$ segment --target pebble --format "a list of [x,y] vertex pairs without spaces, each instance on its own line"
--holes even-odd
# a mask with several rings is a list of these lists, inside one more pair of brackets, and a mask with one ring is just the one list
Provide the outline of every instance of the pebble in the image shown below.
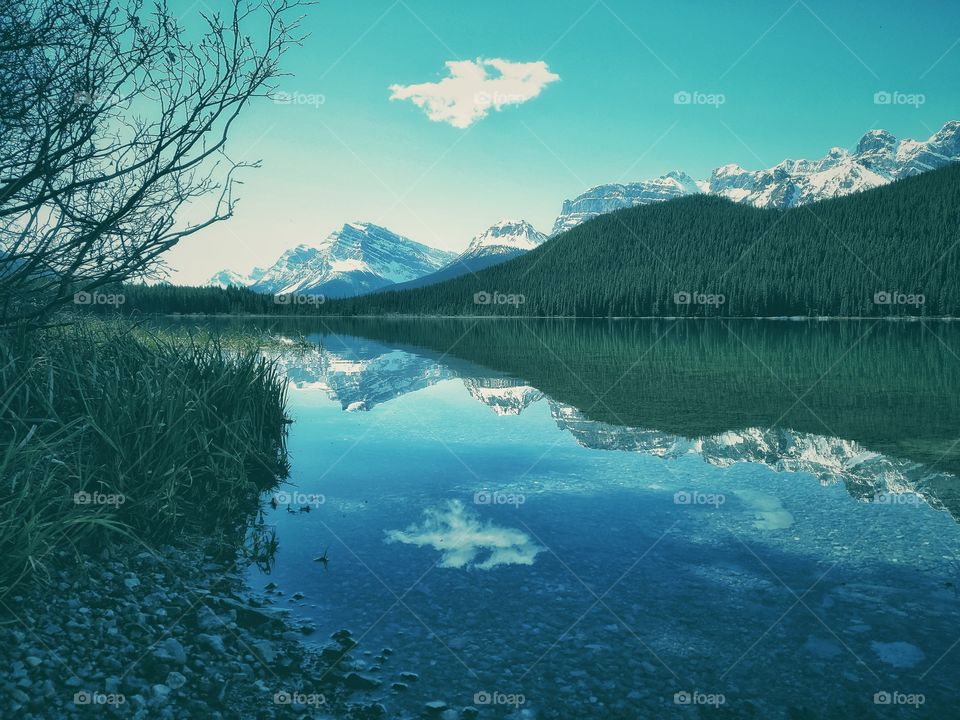
[[380,686],[382,682],[375,678],[355,672],[349,672],[344,679],[345,685],[349,688],[357,690],[371,690]]
[[[157,549],[167,557],[161,564],[150,555],[133,559],[118,548],[103,559],[81,559],[76,570],[63,569],[74,557],[63,556],[64,566],[52,565],[50,585],[26,588],[17,604],[31,633],[0,623],[0,665],[7,673],[0,677],[0,716],[37,720],[41,717],[80,718],[81,712],[72,702],[76,691],[122,694],[127,702],[120,708],[97,708],[103,717],[121,716],[142,720],[200,717],[216,720],[244,717],[272,720],[287,717],[286,709],[268,701],[282,687],[325,693],[324,717],[386,718],[389,712],[379,700],[356,705],[351,693],[381,688],[383,681],[346,654],[358,645],[349,629],[341,629],[332,635],[336,643],[323,651],[335,653],[335,667],[312,645],[304,645],[302,636],[316,631],[316,624],[289,623],[284,613],[264,606],[263,597],[249,594],[243,574],[203,571],[201,546],[185,549]],[[377,667],[393,652],[385,649],[371,667]],[[350,706],[362,708],[359,715],[347,713]],[[316,687],[323,674],[322,690]],[[51,662],[54,655],[64,663]]]
[[223,640],[219,635],[213,635],[202,633],[197,636],[197,642],[219,654],[225,654],[226,652]]

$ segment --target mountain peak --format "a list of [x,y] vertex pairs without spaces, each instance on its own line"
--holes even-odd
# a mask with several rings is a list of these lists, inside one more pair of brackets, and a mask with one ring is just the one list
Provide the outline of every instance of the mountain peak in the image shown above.
[[942,128],[927,141],[927,144],[941,154],[952,156],[960,153],[960,121],[953,120],[944,124]]
[[661,177],[665,179],[669,178],[677,180],[681,182],[694,182],[693,178],[683,171],[679,170],[670,170]]
[[533,249],[547,240],[547,236],[539,232],[528,222],[522,219],[505,219],[498,222],[473,238],[465,251],[459,259],[484,255],[490,255],[520,252],[525,252]]
[[882,129],[876,129],[869,131],[863,135],[858,144],[856,154],[861,155],[871,152],[892,150],[897,145],[897,138],[891,133]]
[[211,284],[240,284],[260,292],[275,294],[293,293],[334,297],[355,295],[379,289],[396,283],[409,281],[432,273],[453,259],[454,254],[423,245],[375,224],[367,222],[349,222],[315,245],[301,243],[283,252],[270,268],[256,271],[245,277],[224,271],[211,278]]

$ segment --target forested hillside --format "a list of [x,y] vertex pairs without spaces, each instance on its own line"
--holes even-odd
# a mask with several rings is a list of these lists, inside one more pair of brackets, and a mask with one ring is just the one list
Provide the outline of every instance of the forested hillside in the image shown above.
[[327,303],[319,310],[326,314],[473,314],[576,316],[736,316],[833,315],[884,316],[892,314],[960,315],[960,165],[954,165],[863,193],[784,211],[755,209],[711,196],[697,196],[615,212],[583,224],[519,258],[476,273],[431,286],[403,291],[390,291]]

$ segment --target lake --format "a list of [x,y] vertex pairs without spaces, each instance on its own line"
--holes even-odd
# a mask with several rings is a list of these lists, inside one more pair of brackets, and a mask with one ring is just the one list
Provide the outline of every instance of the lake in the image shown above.
[[500,717],[531,718],[694,718],[955,717],[960,664],[960,484],[960,327],[944,323],[737,321],[339,320],[266,322],[287,344],[278,359],[290,377],[290,483],[266,497],[265,522],[276,527],[279,548],[271,565],[250,570],[250,582],[276,604],[316,623],[318,643],[346,628],[360,645],[352,652],[392,717],[421,717],[432,700],[440,717]]

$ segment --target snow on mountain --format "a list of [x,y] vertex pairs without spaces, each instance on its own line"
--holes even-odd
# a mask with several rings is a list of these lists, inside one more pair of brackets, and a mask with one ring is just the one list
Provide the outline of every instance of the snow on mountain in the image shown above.
[[538,401],[544,397],[543,393],[537,389],[522,382],[508,378],[479,378],[465,377],[463,381],[465,386],[472,397],[490,407],[499,416],[511,416],[518,415],[531,404]]
[[537,247],[550,238],[535,229],[531,224],[523,220],[502,220],[473,238],[465,251],[438,271],[405,283],[400,288],[422,287],[479,271],[523,254]]
[[220,284],[228,281],[249,287],[255,291],[272,294],[292,293],[333,297],[351,296],[379,289],[390,285],[415,279],[431,273],[450,262],[456,255],[418,243],[371,223],[348,223],[316,245],[301,244],[284,252],[271,267],[247,278],[225,271],[214,276],[208,284]]
[[329,339],[330,347],[320,346],[287,351],[277,355],[276,360],[285,371],[290,385],[298,390],[318,390],[339,403],[345,412],[369,411],[379,404],[428,387],[455,376],[452,370],[428,358],[401,351],[374,341],[348,336],[337,336]]
[[871,130],[862,137],[853,152],[835,146],[820,160],[785,160],[771,168],[751,171],[733,163],[716,168],[707,180],[693,181],[684,173],[672,172],[657,179],[624,185],[604,185],[593,188],[574,199],[565,201],[554,226],[553,234],[565,231],[600,214],[702,192],[718,195],[734,201],[764,208],[788,208],[878,187],[898,179],[936,168],[960,159],[960,121],[950,121],[926,141],[898,140],[886,130]]
[[229,270],[224,270],[217,273],[208,280],[207,285],[223,288],[232,287],[245,287],[254,283],[262,277],[264,270],[260,268],[256,268],[248,274],[243,274]]
[[538,231],[529,223],[523,220],[502,220],[473,238],[467,248],[456,260],[463,260],[469,258],[524,252],[534,249],[547,240],[548,236]]
[[560,214],[554,225],[553,234],[554,236],[598,215],[624,208],[664,201],[703,191],[699,184],[684,172],[672,171],[658,178],[627,184],[613,184],[597,186],[574,199],[565,201]]

